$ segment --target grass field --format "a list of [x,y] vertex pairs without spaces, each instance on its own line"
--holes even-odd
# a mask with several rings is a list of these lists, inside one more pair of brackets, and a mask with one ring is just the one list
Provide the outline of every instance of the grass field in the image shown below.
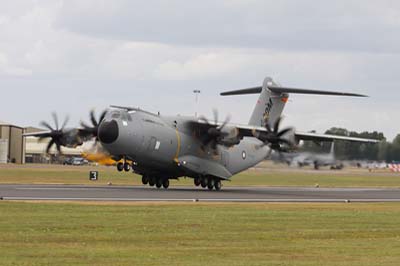
[[[318,183],[320,187],[400,187],[400,174],[396,173],[391,173],[384,170],[369,172],[365,169],[347,168],[341,171],[321,170],[317,171],[309,169],[305,169],[289,168],[285,166],[268,163],[264,163],[255,168],[241,173],[232,177],[232,182],[223,182],[227,186],[314,186]],[[116,185],[136,185],[141,184],[140,176],[129,173],[119,173],[114,167],[92,166],[87,166],[33,165],[0,165],[0,183],[31,184],[44,184],[48,183],[57,184],[81,184],[102,185],[110,182]],[[98,170],[100,175],[100,180],[96,182],[89,181],[87,173],[91,170]],[[181,185],[193,185],[192,179],[182,179],[170,182],[172,186]]]
[[30,203],[1,201],[0,206],[0,266],[15,265],[212,265],[361,265],[365,266],[400,265],[400,205],[392,203],[372,204],[214,204],[192,203],[181,204],[121,203]]

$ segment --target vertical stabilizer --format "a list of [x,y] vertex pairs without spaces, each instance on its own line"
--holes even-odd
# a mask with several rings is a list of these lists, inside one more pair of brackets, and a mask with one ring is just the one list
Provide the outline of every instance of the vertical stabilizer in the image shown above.
[[287,93],[273,92],[267,87],[275,87],[278,85],[270,77],[264,78],[264,80],[261,92],[258,100],[251,116],[249,123],[249,125],[260,126],[264,126],[266,120],[271,125],[275,124],[274,123],[281,115],[289,96]]
[[334,141],[332,141],[330,151],[330,155],[334,156]]

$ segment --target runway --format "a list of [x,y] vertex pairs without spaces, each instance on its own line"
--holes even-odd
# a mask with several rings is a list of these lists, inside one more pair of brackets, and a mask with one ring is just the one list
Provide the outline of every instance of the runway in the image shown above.
[[297,187],[225,187],[220,191],[209,191],[201,188],[191,187],[172,187],[167,190],[163,189],[158,189],[146,186],[94,186],[72,185],[0,185],[0,199],[5,200],[57,200],[80,201],[167,201],[234,202],[400,202],[400,189],[355,188],[319,188]]

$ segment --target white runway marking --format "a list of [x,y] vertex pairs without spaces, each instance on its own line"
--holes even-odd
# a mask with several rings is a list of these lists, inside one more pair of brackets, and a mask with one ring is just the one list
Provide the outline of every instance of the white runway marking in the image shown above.
[[54,190],[67,191],[84,190],[84,191],[91,190],[104,190],[104,188],[90,188],[92,187],[84,188],[66,188],[48,187],[25,187],[27,188],[21,187],[16,187],[15,190]]
[[2,197],[0,199],[5,200],[38,200],[61,201],[120,201],[143,202],[266,202],[264,203],[273,202],[316,202],[314,203],[323,202],[333,202],[331,203],[340,202],[348,203],[351,202],[400,202],[400,198],[398,199],[316,199],[314,198],[308,199],[250,199],[252,198],[244,199],[228,198],[224,199],[220,199],[202,198],[198,199],[194,198],[184,198],[180,199],[168,198],[98,198],[76,197],[65,198],[61,197],[60,198],[54,197]]

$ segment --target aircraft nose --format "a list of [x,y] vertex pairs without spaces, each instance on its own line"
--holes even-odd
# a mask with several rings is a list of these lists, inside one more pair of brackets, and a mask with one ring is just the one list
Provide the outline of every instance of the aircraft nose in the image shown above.
[[112,121],[103,121],[100,125],[99,127],[98,136],[101,142],[108,144],[110,144],[117,140],[117,139],[119,135],[119,131],[118,124],[115,120],[110,120]]

